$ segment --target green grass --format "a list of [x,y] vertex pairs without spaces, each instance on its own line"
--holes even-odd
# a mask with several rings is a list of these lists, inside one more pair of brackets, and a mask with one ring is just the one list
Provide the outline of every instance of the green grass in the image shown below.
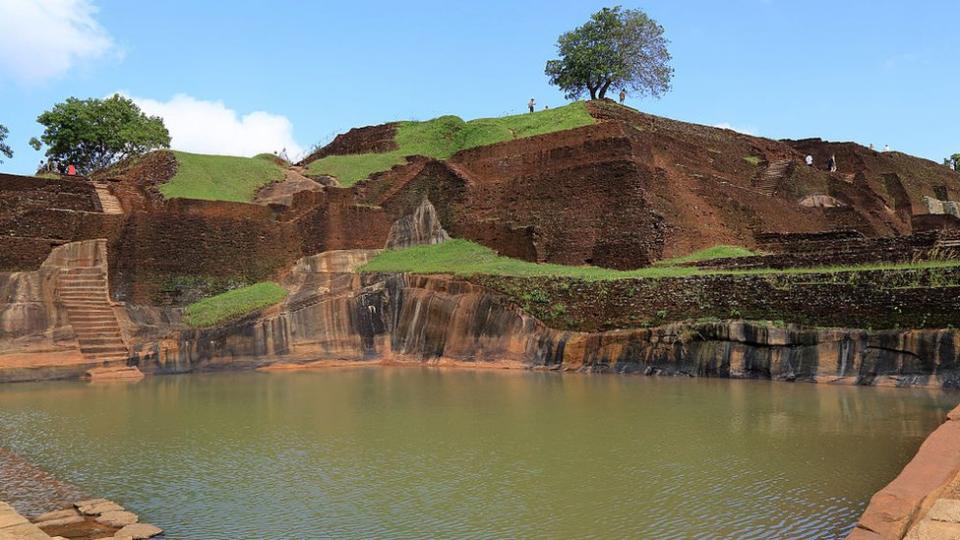
[[335,176],[342,186],[350,186],[374,173],[386,170],[395,165],[403,163],[405,156],[419,155],[440,159],[446,159],[461,150],[505,141],[575,128],[595,123],[582,102],[576,102],[566,106],[532,113],[495,118],[478,119],[466,122],[455,116],[445,116],[422,122],[400,122],[396,128],[395,141],[399,148],[391,152],[330,156],[311,162],[308,168],[310,173]]
[[[455,239],[441,244],[416,246],[403,249],[385,251],[359,269],[363,272],[391,272],[429,274],[450,274],[464,276],[483,274],[519,277],[567,277],[592,281],[626,279],[683,277],[712,274],[745,274],[760,275],[783,274],[837,274],[884,270],[915,270],[959,267],[960,261],[955,260],[908,263],[873,264],[790,269],[704,270],[693,267],[661,265],[626,271],[615,270],[589,266],[573,266],[554,264],[540,264],[499,256],[493,250],[463,239]],[[752,253],[744,248],[733,246],[717,246],[688,256],[723,253],[725,257],[733,253]],[[687,257],[672,259],[674,265]]]
[[196,154],[178,151],[173,151],[178,163],[177,173],[166,183],[159,185],[159,191],[167,198],[182,198],[242,202],[251,202],[260,187],[283,178],[283,170],[273,162],[274,156],[267,154],[252,158],[242,157]]
[[287,296],[288,292],[277,284],[273,282],[262,282],[253,285],[233,290],[193,303],[186,308],[183,319],[185,323],[193,327],[209,327],[279,303]]
[[744,257],[757,255],[758,254],[744,247],[731,245],[719,245],[700,250],[687,255],[659,261],[654,265],[659,266],[675,266],[700,261],[724,258]]
[[627,271],[621,271],[590,266],[574,266],[554,264],[541,264],[500,256],[488,248],[463,239],[455,239],[440,244],[415,246],[403,249],[385,251],[359,269],[364,272],[396,272],[430,274],[435,273],[462,275],[486,274],[522,277],[570,277],[589,280],[604,280],[649,277],[673,277],[699,274],[699,269],[686,267],[651,267]]
[[743,158],[744,160],[745,161],[752,165],[757,166],[761,162],[761,158],[757,156],[754,156],[750,155],[752,156],[747,156]]

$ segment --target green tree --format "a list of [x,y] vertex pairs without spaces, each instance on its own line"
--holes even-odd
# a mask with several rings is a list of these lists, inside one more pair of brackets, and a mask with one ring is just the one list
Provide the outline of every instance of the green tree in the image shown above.
[[[11,147],[5,142],[10,130],[0,123],[0,155],[6,156],[8,159],[13,157],[13,151]],[[2,159],[0,159],[0,163],[4,163]]]
[[954,170],[960,172],[960,153],[955,153],[948,158],[944,159],[944,164],[950,167]]
[[670,89],[673,70],[663,27],[640,10],[616,8],[605,8],[593,14],[585,24],[561,35],[556,43],[560,58],[547,61],[545,72],[551,83],[563,90],[567,99],[577,99],[588,92],[591,99],[603,99],[610,88],[631,88],[637,96],[659,97]]
[[[93,98],[82,100],[71,97],[41,114],[37,120],[45,129],[39,140],[48,147],[45,154],[49,162],[56,163],[59,170],[72,163],[82,175],[101,169],[128,157],[140,155],[154,149],[169,147],[170,137],[161,117],[147,117],[132,100],[116,94],[110,98],[102,99]],[[40,142],[33,138],[30,144],[38,149]]]

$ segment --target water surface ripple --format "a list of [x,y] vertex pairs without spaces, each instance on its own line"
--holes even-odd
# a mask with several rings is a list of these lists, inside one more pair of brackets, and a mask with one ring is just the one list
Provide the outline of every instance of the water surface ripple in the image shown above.
[[0,386],[0,445],[88,493],[115,499],[168,530],[168,538],[318,538],[322,537],[461,538],[839,538],[850,528],[873,492],[893,478],[960,395],[943,392],[743,381],[417,369],[359,368],[297,373],[246,373],[157,377],[135,384],[36,383]]

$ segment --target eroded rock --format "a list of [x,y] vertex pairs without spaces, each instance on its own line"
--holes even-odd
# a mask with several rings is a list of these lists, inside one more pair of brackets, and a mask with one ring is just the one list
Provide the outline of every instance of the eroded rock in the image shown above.
[[144,540],[160,534],[164,531],[163,530],[153,525],[144,523],[137,523],[125,526],[116,532],[114,536],[116,538],[127,536],[135,540]]
[[96,519],[99,523],[115,527],[121,528],[138,522],[138,516],[132,512],[126,511],[107,511],[100,514]]
[[105,512],[116,511],[122,511],[125,509],[116,503],[105,499],[90,499],[92,500],[82,501],[75,504],[76,507],[82,514],[94,516],[99,515]]

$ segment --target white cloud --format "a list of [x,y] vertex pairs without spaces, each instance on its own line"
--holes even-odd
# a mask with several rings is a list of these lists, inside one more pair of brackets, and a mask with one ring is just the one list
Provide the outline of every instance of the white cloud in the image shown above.
[[714,124],[713,127],[732,130],[747,135],[756,136],[758,132],[757,128],[749,127],[737,127],[725,122],[722,123]]
[[62,75],[79,62],[100,57],[113,47],[113,40],[94,18],[97,9],[90,0],[0,0],[0,77],[7,75],[21,83],[34,83]]
[[181,93],[166,101],[128,96],[148,115],[162,117],[171,135],[171,147],[180,150],[200,153],[245,156],[266,152],[279,152],[285,148],[289,157],[294,158],[300,155],[304,149],[293,139],[293,125],[285,116],[258,111],[240,116],[236,111],[228,108],[220,101],[204,101]]

